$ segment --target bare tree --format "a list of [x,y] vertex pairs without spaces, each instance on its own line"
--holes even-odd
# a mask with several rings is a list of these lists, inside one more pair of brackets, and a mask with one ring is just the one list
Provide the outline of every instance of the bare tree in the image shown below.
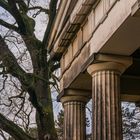
[[123,102],[122,107],[122,112],[123,128],[123,138],[126,140],[131,140],[129,139],[133,140],[140,139],[140,118],[139,120],[140,116],[140,108],[137,103]]
[[[1,93],[6,87],[6,80],[11,76],[15,78],[20,82],[20,89],[17,83],[13,85],[18,88],[19,88],[20,92],[18,95],[12,95],[8,97],[9,103],[8,105],[14,104],[14,99],[18,99],[20,103],[17,107],[18,109],[14,112],[18,118],[21,112],[27,115],[25,109],[23,112],[23,105],[25,102],[25,94],[28,93],[29,99],[31,103],[36,110],[36,120],[38,136],[38,140],[44,140],[48,139],[55,140],[57,139],[53,114],[50,86],[55,86],[57,79],[52,73],[59,67],[59,62],[50,60],[47,47],[48,47],[49,37],[55,17],[56,13],[57,5],[58,0],[52,0],[48,1],[48,5],[44,6],[38,4],[42,1],[32,0],[0,0],[0,7],[2,12],[0,14],[0,30],[1,28],[0,37],[0,74],[4,78],[2,87],[0,90]],[[11,135],[14,139],[19,140],[30,140],[34,139],[23,129],[1,113],[0,116],[0,128]],[[40,27],[44,29],[44,33],[42,41],[38,39],[35,33],[35,29],[36,21],[35,19],[41,12],[45,13],[48,20],[45,27]],[[23,62],[26,54],[31,64],[22,64],[26,61]],[[8,17],[4,17],[4,15]],[[25,125],[28,126],[28,124]]]

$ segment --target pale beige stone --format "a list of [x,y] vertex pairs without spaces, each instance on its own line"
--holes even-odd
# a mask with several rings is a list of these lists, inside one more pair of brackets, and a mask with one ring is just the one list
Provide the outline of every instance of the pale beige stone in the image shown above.
[[103,0],[101,0],[95,9],[95,26],[97,26],[102,18],[103,18],[104,14],[104,5],[102,4],[104,4]]
[[81,28],[77,34],[78,40],[77,46],[78,44],[78,49],[82,49],[81,48],[83,44],[83,43],[82,31]]
[[87,40],[88,41],[90,33],[89,24],[88,20],[84,25],[83,28],[83,42],[84,44]]
[[89,36],[91,36],[94,30],[95,26],[95,19],[94,14],[95,16],[94,10],[92,10],[89,15],[88,17],[89,27]]
[[73,40],[72,48],[73,52],[73,56],[75,56],[79,49],[78,44],[78,38],[75,38],[74,42]]
[[104,0],[104,13],[106,13],[110,7],[110,0]]
[[121,116],[120,94],[120,75],[124,70],[125,68],[123,64],[114,62],[104,62],[100,63],[92,64],[91,67],[90,65],[87,71],[91,74],[92,78],[92,90],[93,110],[93,140],[120,140],[122,139],[121,122]]
[[[94,105],[93,110],[93,140],[118,140],[122,139],[120,128],[121,121],[120,116],[120,100],[139,101],[139,87],[135,84],[137,80],[132,84],[125,80],[127,82],[122,91],[124,95],[120,96],[120,75],[133,63],[132,58],[129,57],[139,48],[140,40],[139,38],[140,34],[140,29],[139,27],[140,23],[139,16],[140,18],[139,1],[137,0],[99,0],[101,1],[93,0],[78,0],[76,5],[74,5],[72,13],[70,13],[69,8],[70,1],[63,0],[57,15],[49,42],[49,48],[53,47],[51,50],[51,54],[56,55],[63,53],[63,56],[60,55],[61,59],[61,67],[62,73],[60,83],[60,92],[65,91],[61,98],[61,102],[63,102],[65,113],[64,140],[85,140],[85,105],[88,100],[89,95],[84,91],[85,89],[91,91],[92,87],[92,97]],[[64,46],[60,42],[70,39],[70,43]],[[82,90],[64,90],[67,88],[71,88],[84,89]],[[66,23],[64,21],[67,12],[69,14]],[[129,84],[132,88],[126,88]],[[83,86],[82,80],[87,80],[83,82],[85,85]],[[82,74],[85,78],[80,78]],[[74,27],[78,30],[73,31]],[[85,70],[87,69],[88,73]]]
[[85,106],[89,99],[85,91],[79,90],[78,90],[69,89],[65,91],[65,96],[60,99],[63,104],[64,110],[64,140],[85,140],[86,138],[86,123],[85,110]]
[[114,4],[115,2],[116,1],[118,0],[109,0],[110,1],[110,5]]

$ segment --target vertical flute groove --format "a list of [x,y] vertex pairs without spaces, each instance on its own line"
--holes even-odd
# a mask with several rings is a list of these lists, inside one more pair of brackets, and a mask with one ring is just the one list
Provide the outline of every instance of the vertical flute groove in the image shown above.
[[64,132],[64,140],[85,140],[86,133],[85,116],[85,104],[87,103],[80,101],[70,101],[65,103],[64,104],[64,108],[65,112],[64,117],[64,127],[65,125]]
[[119,140],[121,139],[120,128],[120,119],[121,121],[120,114],[120,104],[119,99],[120,95],[119,88],[119,76],[120,76],[118,72],[113,70],[101,70],[103,71],[98,71],[94,73],[93,78],[93,97],[92,95],[93,101],[93,140]]

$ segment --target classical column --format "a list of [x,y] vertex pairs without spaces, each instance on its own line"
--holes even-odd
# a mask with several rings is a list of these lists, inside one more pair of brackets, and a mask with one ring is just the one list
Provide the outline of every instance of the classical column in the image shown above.
[[62,139],[67,140],[85,140],[86,138],[86,123],[85,125],[86,121],[85,106],[88,100],[88,98],[84,96],[78,96],[78,94],[76,95],[72,95],[66,96],[61,98],[61,102],[63,103],[64,111],[64,138]]
[[116,62],[102,62],[100,63],[96,63],[89,66],[87,70],[88,72],[92,77],[92,89],[93,109],[93,140],[122,140],[121,121],[121,114],[120,95],[120,77],[121,73],[125,70],[125,66],[123,64]]

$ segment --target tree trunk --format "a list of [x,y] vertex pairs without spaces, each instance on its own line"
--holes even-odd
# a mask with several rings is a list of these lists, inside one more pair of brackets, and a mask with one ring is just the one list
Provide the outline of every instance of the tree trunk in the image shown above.
[[[51,96],[51,93],[49,85],[44,82],[45,81],[39,80],[38,79],[36,86],[36,90],[38,102],[41,105],[42,109],[42,113],[38,112],[36,112],[36,120],[38,128],[38,136],[39,140],[57,140],[57,137],[54,121],[53,108]],[[47,76],[46,76],[48,72],[46,72],[44,76],[45,78],[46,80],[47,78]]]
[[57,135],[54,122],[53,108],[52,103],[50,87],[49,79],[51,78],[49,74],[49,65],[47,61],[47,51],[43,45],[43,44],[40,43],[40,41],[33,39],[35,40],[31,40],[31,42],[25,42],[33,48],[39,48],[38,50],[36,49],[32,55],[32,60],[34,72],[35,75],[37,75],[34,80],[34,87],[35,93],[34,93],[37,99],[37,102],[39,106],[39,108],[42,107],[38,110],[36,107],[36,118],[38,133],[38,139],[41,140],[57,140]]

